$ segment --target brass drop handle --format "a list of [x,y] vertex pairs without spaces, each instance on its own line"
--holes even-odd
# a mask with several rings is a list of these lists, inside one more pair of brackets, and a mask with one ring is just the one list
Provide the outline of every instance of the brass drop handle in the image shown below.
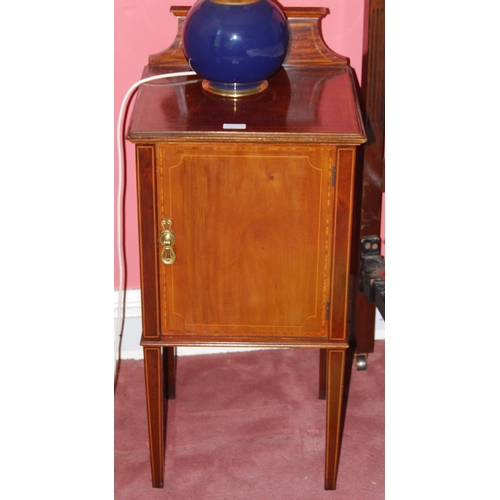
[[176,255],[173,249],[173,246],[175,242],[175,238],[173,230],[171,230],[172,220],[168,218],[161,221],[163,230],[160,234],[159,239],[161,246],[161,259],[164,264],[168,265],[172,265],[176,260]]

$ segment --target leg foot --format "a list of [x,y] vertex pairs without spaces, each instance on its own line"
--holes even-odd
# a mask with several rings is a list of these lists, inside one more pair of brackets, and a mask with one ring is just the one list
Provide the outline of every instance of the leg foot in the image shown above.
[[357,370],[366,370],[367,366],[367,360],[368,354],[361,353],[357,353],[355,357]]

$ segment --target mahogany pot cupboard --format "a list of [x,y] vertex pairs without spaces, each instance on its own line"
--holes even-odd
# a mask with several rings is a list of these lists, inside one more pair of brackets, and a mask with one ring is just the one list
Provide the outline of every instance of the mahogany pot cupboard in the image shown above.
[[[258,94],[236,99],[207,94],[196,75],[154,81],[141,86],[136,97],[127,137],[136,147],[139,225],[144,363],[153,487],[164,487],[164,397],[175,397],[176,346],[239,346],[320,349],[319,396],[326,399],[325,489],[336,489],[347,338],[350,257],[356,150],[366,139],[356,94],[355,81],[347,59],[327,49],[320,35],[320,20],[329,12],[322,8],[284,8],[291,32],[291,47],[281,70],[268,80],[269,88]],[[171,47],[150,57],[142,77],[189,70],[181,46],[181,29],[189,7],[171,7],[180,28]]]

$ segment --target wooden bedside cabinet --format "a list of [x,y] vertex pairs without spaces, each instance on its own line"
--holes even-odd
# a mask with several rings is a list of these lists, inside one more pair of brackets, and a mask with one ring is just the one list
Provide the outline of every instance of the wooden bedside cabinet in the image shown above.
[[[328,10],[315,8],[285,8],[291,31],[291,48],[282,69],[269,80],[269,88],[260,94],[235,99],[206,94],[197,75],[143,84],[137,94],[127,139],[136,144],[140,246],[144,357],[153,487],[163,487],[164,427],[163,397],[175,397],[175,346],[244,346],[317,348],[322,354],[319,397],[326,397],[326,446],[325,489],[335,489],[339,452],[340,419],[347,340],[347,315],[356,146],[366,141],[352,73],[345,59],[326,48],[319,34],[319,23]],[[143,76],[189,70],[180,45],[180,31],[189,7],[176,7],[171,9],[179,21],[179,32],[173,44],[162,53],[151,56]]]

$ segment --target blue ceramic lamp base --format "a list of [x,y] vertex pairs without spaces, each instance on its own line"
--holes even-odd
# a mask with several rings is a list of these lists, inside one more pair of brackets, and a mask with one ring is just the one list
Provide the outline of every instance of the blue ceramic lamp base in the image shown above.
[[188,12],[183,26],[182,41],[184,52],[189,65],[203,80],[203,90],[217,95],[235,98],[260,93],[268,87],[268,81],[280,68],[287,54],[289,40],[287,18],[276,0],[198,0]]

